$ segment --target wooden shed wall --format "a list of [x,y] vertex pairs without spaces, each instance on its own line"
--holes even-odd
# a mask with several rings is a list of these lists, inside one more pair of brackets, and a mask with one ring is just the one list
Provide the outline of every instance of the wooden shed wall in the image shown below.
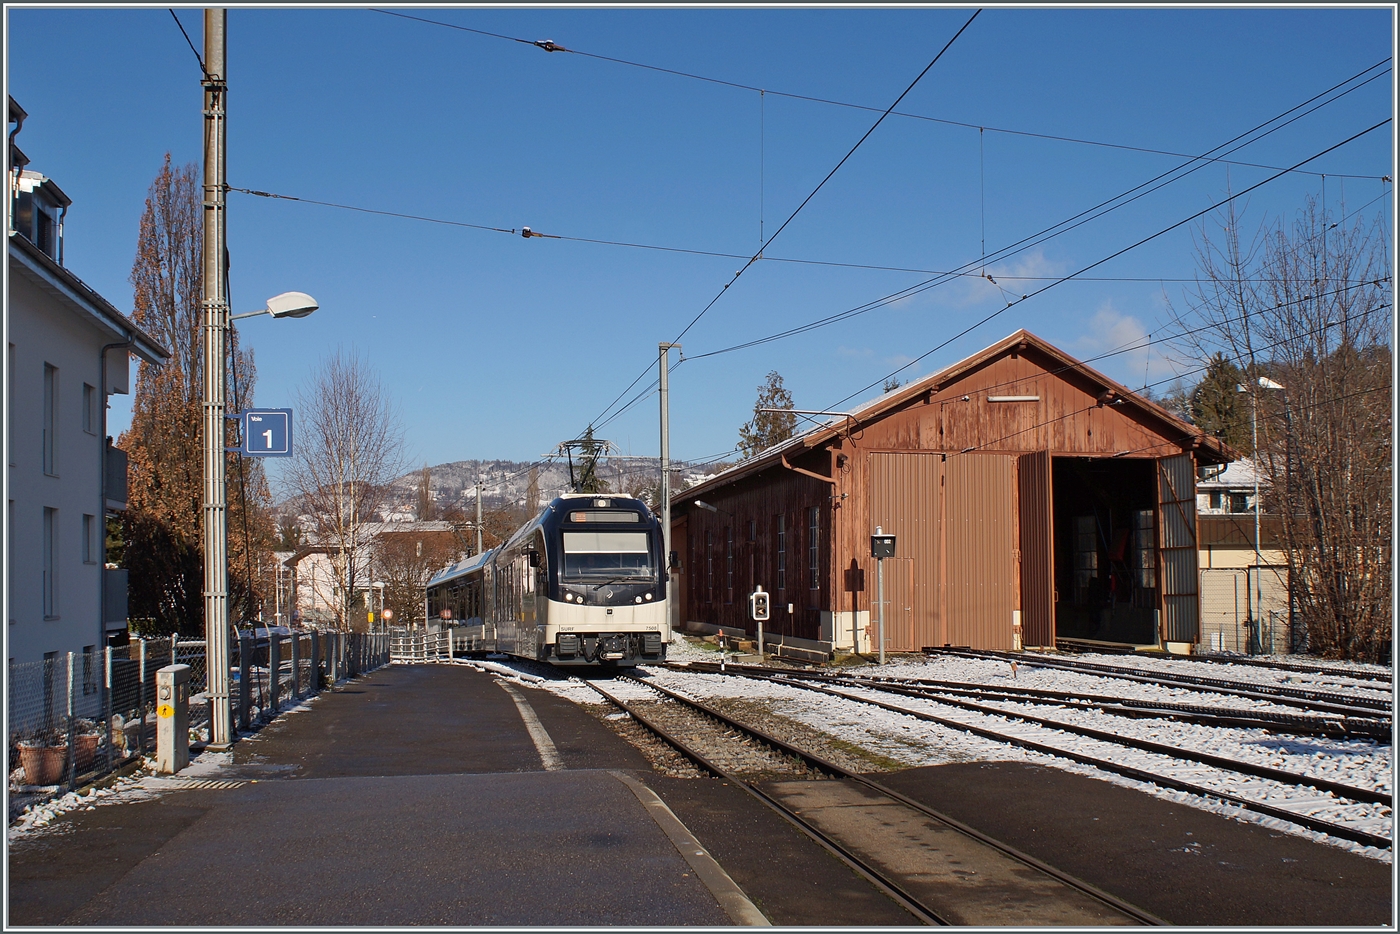
[[[895,391],[908,396],[883,415],[790,460],[795,465],[835,479],[831,485],[779,466],[699,494],[700,498],[735,515],[713,514],[689,504],[684,618],[751,630],[744,598],[756,582],[775,591],[775,515],[788,516],[788,587],[773,599],[775,614],[768,631],[812,639],[831,637],[821,633],[822,611],[850,614],[842,626],[874,607],[877,572],[868,541],[877,524],[900,537],[900,558],[886,562],[887,648],[912,649],[947,643],[999,649],[1011,648],[1013,611],[1022,610],[1022,588],[1036,597],[1026,644],[1047,644],[1053,627],[1048,460],[1052,456],[1162,459],[1191,448],[1192,437],[1131,403],[1098,403],[1104,384],[1031,346],[981,362],[937,385],[931,383]],[[821,507],[821,566],[819,591],[806,589],[807,507]],[[734,603],[724,602],[724,528],[735,527],[736,558]],[[713,534],[716,582],[714,602],[707,601],[704,532]],[[1023,582],[1021,533],[1031,523],[1030,559],[1043,563]],[[1019,507],[1025,486],[1040,490],[1038,506],[1029,513]],[[988,396],[1036,396],[1032,401],[989,401]],[[934,482],[944,485],[943,506],[931,499]],[[748,542],[747,522],[757,521],[757,542]],[[1034,464],[1019,457],[1039,452]]]
[[[765,632],[815,640],[820,639],[821,611],[829,606],[831,575],[831,485],[779,466],[701,495],[701,500],[727,512],[713,513],[689,503],[684,519],[688,553],[683,619],[753,631],[754,626],[748,617],[748,595],[758,583],[772,594],[773,614]],[[818,508],[818,590],[809,588],[808,549],[811,541],[807,510]],[[777,589],[777,519],[785,516],[786,581],[783,590]],[[725,558],[726,528],[734,531],[734,587],[731,603]],[[802,462],[809,471],[829,470],[830,455],[816,451]],[[706,533],[711,534],[712,556],[706,554]],[[749,540],[749,522],[754,522],[754,538]]]

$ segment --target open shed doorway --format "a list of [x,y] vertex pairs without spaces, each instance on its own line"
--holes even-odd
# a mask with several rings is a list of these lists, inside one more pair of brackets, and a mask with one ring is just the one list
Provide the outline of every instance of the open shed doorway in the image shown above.
[[1136,645],[1157,644],[1159,640],[1156,508],[1156,460],[1053,457],[1052,470],[1056,637]]

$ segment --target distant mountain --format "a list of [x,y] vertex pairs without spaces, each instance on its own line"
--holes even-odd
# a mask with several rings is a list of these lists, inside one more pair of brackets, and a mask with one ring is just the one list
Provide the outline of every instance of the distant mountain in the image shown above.
[[[464,460],[429,467],[430,492],[438,515],[456,506],[469,515],[475,510],[475,486],[479,479],[483,483],[482,508],[490,509],[507,505],[524,506],[529,486],[531,463],[502,460]],[[660,458],[634,458],[613,458],[600,462],[598,473],[613,491],[637,494],[649,499],[647,492],[660,483]],[[571,488],[568,461],[555,460],[536,465],[540,504],[544,504]],[[393,483],[398,493],[396,503],[385,519],[412,519],[416,506],[422,468],[403,475]],[[676,465],[681,473],[680,488],[692,485],[708,474]]]

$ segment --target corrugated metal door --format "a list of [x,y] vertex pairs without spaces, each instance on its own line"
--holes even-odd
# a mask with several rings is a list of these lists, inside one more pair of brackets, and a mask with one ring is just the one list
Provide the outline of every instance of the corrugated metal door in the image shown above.
[[943,465],[947,484],[944,503],[945,515],[947,641],[954,645],[966,645],[982,649],[1009,650],[1012,646],[1012,614],[1019,601],[1014,551],[1017,517],[1014,455],[974,454],[952,457]]
[[[922,647],[917,644],[913,622],[914,561],[912,557],[898,557],[883,560],[884,590],[884,635],[886,651],[914,651]],[[879,652],[879,607],[875,607],[870,623],[870,644],[873,652]],[[878,579],[879,571],[877,566],[875,590],[879,589]]]
[[[929,453],[877,453],[870,454],[871,484],[871,533],[877,525],[887,534],[895,534],[899,564],[908,561],[904,576],[902,604],[908,607],[907,615],[899,626],[887,625],[887,651],[917,651],[922,647],[944,644],[938,627],[940,502],[943,476],[941,455]],[[886,601],[892,601],[891,578],[892,562],[886,559]],[[873,570],[866,582],[868,598],[874,600],[875,580]]]
[[1055,641],[1052,488],[1051,456],[1047,450],[1021,456],[1017,459],[1020,533],[1020,575],[1021,615],[1023,642],[1025,646],[1053,646]]
[[1190,453],[1158,460],[1159,496],[1159,543],[1165,640],[1176,642],[1197,642],[1199,630],[1198,553],[1196,526],[1195,465]]

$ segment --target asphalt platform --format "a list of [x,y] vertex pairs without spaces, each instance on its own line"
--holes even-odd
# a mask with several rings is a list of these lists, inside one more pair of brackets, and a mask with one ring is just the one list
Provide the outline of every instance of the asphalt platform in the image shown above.
[[[716,779],[666,779],[598,718],[550,692],[516,686],[556,750],[562,768],[548,771],[520,709],[496,677],[465,666],[425,665],[387,667],[344,684],[235,745],[232,764],[213,776],[235,787],[164,790],[155,799],[72,812],[8,846],[8,926],[52,925],[137,926],[717,926],[768,921],[776,925],[866,927],[912,925],[914,918],[743,791]],[[1108,783],[1020,763],[975,763],[922,768],[880,776],[882,782],[1176,924],[1199,926],[1392,925],[1390,865],[1169,802]],[[661,818],[626,779],[637,779],[661,797],[674,817]],[[693,838],[709,855],[703,860],[677,841]]]

